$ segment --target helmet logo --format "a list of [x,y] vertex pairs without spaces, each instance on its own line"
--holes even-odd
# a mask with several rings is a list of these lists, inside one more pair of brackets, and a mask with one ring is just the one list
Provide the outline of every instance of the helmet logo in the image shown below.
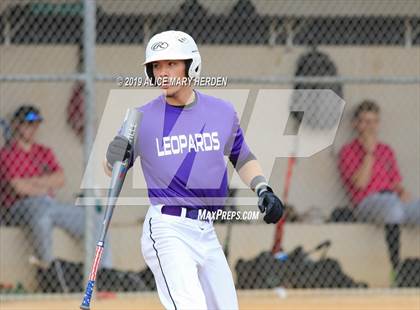
[[187,39],[186,37],[182,37],[177,40],[180,41],[182,43],[186,43]]
[[168,43],[166,42],[156,42],[158,43],[154,43],[151,47],[151,50],[156,51],[160,51],[166,49],[168,47]]

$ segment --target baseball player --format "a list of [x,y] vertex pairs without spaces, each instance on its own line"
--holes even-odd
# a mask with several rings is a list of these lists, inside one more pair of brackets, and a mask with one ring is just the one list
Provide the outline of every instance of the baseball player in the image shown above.
[[138,109],[144,114],[138,128],[136,145],[131,145],[126,138],[117,135],[108,147],[105,165],[106,172],[110,174],[115,161],[140,158],[151,204],[145,219],[141,241],[142,253],[155,278],[160,299],[165,309],[238,309],[238,303],[232,275],[211,221],[199,218],[199,209],[211,212],[223,207],[228,191],[227,171],[225,157],[229,159],[242,179],[259,197],[258,204],[266,223],[277,223],[283,214],[283,205],[267,183],[258,162],[245,142],[237,115],[231,103],[196,91],[190,84],[174,84],[167,81],[199,78],[201,67],[201,57],[196,44],[191,36],[181,31],[166,31],[152,36],[146,48],[145,72],[147,77],[162,89],[163,94]]

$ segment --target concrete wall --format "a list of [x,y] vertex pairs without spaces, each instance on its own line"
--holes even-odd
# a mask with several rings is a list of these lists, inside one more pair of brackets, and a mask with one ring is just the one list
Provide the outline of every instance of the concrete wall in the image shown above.
[[[301,212],[313,207],[319,207],[326,216],[334,206],[348,203],[340,182],[336,168],[336,156],[341,146],[351,137],[350,116],[354,105],[364,98],[377,100],[383,110],[381,138],[395,148],[405,185],[415,198],[420,196],[420,163],[419,159],[420,139],[420,85],[374,84],[345,84],[344,89],[344,98],[347,103],[337,136],[332,146],[310,158],[299,160],[294,173],[290,195],[290,200]],[[45,120],[39,134],[40,141],[52,147],[55,151],[64,168],[67,178],[67,186],[58,193],[58,198],[70,202],[74,202],[74,194],[78,192],[83,171],[82,144],[66,124],[65,117],[65,108],[71,94],[72,83],[53,83],[37,82],[23,83],[9,82],[0,84],[0,116],[9,116],[21,102],[32,102],[41,107]],[[215,75],[233,77],[273,76],[278,75],[293,75],[297,58],[306,50],[302,48],[267,47],[255,46],[249,47],[225,46],[201,46],[203,61],[203,76]],[[358,77],[377,76],[420,76],[420,48],[382,47],[319,47],[330,56],[336,64],[340,75]],[[0,74],[62,74],[75,72],[77,60],[77,49],[73,46],[0,46]],[[124,45],[116,46],[97,46],[97,71],[105,74],[142,75],[143,46]],[[101,119],[110,89],[117,88],[115,83],[99,82],[96,87],[97,120]],[[270,181],[277,190],[281,192],[287,159],[278,159]],[[229,85],[229,88],[264,88],[271,87],[289,88],[291,85]],[[276,123],[276,115],[267,115],[267,121]],[[139,215],[144,214],[144,207]]]

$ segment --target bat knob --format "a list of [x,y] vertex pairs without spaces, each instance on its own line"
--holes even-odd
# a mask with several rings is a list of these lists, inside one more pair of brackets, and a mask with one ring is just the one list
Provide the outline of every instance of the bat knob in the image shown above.
[[88,306],[81,305],[80,308],[82,310],[90,310],[90,307]]

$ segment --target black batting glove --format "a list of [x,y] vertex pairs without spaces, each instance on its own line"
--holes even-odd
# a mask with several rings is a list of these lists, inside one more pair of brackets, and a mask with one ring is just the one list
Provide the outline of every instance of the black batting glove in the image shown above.
[[108,163],[112,168],[114,164],[114,163],[118,161],[124,162],[126,159],[130,159],[129,162],[129,166],[133,165],[132,164],[132,158],[133,156],[132,147],[129,141],[126,137],[118,135],[114,137],[114,138],[109,145],[107,150],[106,157]]
[[257,194],[259,198],[258,202],[258,206],[261,212],[265,213],[264,220],[267,224],[273,223],[274,224],[278,222],[281,218],[283,214],[284,210],[283,204],[279,198],[274,194],[272,189],[268,185],[264,185],[257,189]]

